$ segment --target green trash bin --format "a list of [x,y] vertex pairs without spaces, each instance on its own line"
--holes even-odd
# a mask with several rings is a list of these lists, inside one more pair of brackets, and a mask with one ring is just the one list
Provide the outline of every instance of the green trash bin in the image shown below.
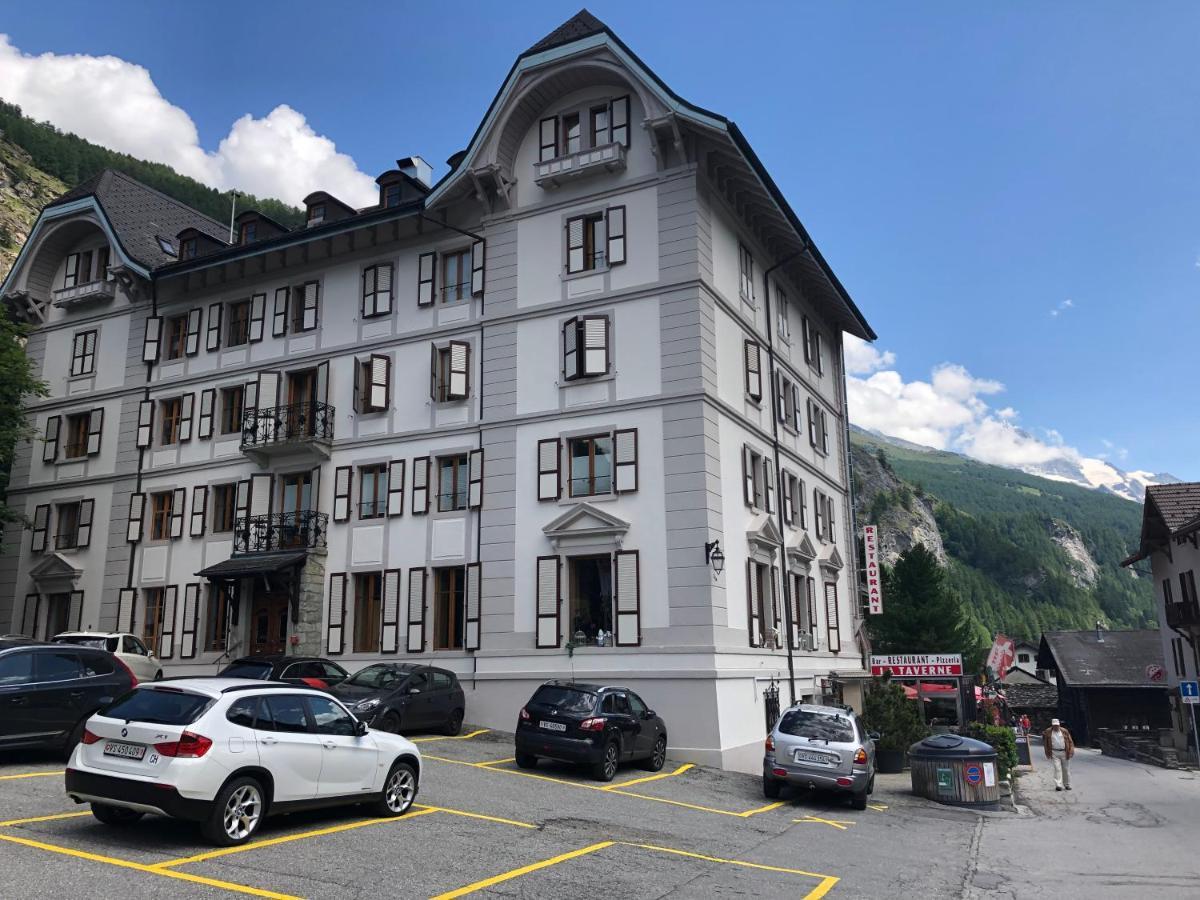
[[937,734],[912,745],[909,750],[912,789],[915,794],[947,805],[986,809],[998,809],[1000,797],[997,754],[991,745],[955,734]]

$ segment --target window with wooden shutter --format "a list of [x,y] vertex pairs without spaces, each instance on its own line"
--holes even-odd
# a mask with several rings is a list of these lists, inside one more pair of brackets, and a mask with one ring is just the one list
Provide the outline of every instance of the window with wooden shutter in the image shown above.
[[272,325],[272,335],[277,338],[287,334],[288,311],[290,290],[287,286],[277,288],[274,295]]
[[465,593],[465,615],[464,646],[465,650],[478,650],[481,646],[481,589],[482,585],[481,564],[476,562],[465,565],[466,580]]
[[753,305],[755,300],[754,265],[751,251],[743,244],[739,243],[739,293],[742,300]]
[[836,582],[826,582],[824,586],[825,596],[827,630],[828,638],[828,649],[835,654],[841,650],[838,608],[837,587]]
[[775,512],[774,499],[774,475],[773,466],[770,460],[764,456],[761,460],[763,492],[763,507],[766,513],[772,514]]
[[104,418],[104,407],[99,407],[91,410],[88,416],[88,429],[86,453],[90,456],[99,454],[101,447]]
[[380,642],[381,653],[394,654],[399,650],[399,606],[401,595],[402,569],[388,569],[383,572]]
[[581,323],[578,318],[572,317],[563,323],[563,379],[568,381],[577,379],[581,374]]
[[538,500],[558,500],[561,496],[560,458],[561,457],[560,442],[558,438],[539,440],[537,448],[538,466]]
[[147,363],[153,363],[158,361],[161,340],[162,322],[162,317],[156,316],[147,317],[145,327],[143,349],[143,361]]
[[449,363],[448,380],[444,394],[446,400],[462,400],[468,398],[470,382],[470,345],[462,341],[450,341],[449,346]]
[[387,410],[390,400],[390,384],[391,356],[379,354],[372,354],[370,358],[370,380],[367,397],[369,410],[374,411]]
[[406,648],[408,653],[419,653],[425,650],[425,615],[427,571],[423,568],[410,568],[408,574],[407,621]]
[[139,542],[142,538],[145,503],[146,494],[138,492],[130,495],[127,525],[127,541],[133,543]]
[[95,370],[95,362],[97,330],[88,330],[77,332],[73,337],[70,373],[71,377],[92,374]]
[[482,503],[484,471],[484,452],[481,448],[469,452],[468,473],[468,508],[480,508]]
[[187,327],[185,341],[185,355],[192,356],[198,354],[200,347],[200,336],[202,320],[202,308],[197,307],[189,310],[187,317]]
[[622,264],[626,261],[626,215],[624,206],[608,207],[606,216],[607,224],[607,259],[610,266]]
[[265,308],[266,293],[258,293],[252,295],[250,302],[248,329],[248,341],[252,343],[262,341],[264,334]]
[[118,591],[118,605],[116,631],[133,633],[136,619],[137,590],[133,588],[123,588]]
[[794,478],[788,470],[781,469],[779,478],[780,500],[783,520],[786,525],[790,526],[794,525],[794,515],[793,492]]
[[48,538],[50,522],[50,504],[43,504],[35,507],[32,523],[31,553],[41,553],[46,549]]
[[784,646],[784,636],[782,628],[782,608],[779,595],[778,568],[773,566],[769,568],[772,633],[772,639],[771,644],[774,649],[778,649]]
[[57,457],[62,421],[60,416],[51,416],[46,421],[43,449],[43,463],[53,463]]
[[561,608],[560,591],[560,559],[556,556],[541,556],[536,559],[536,589],[537,595],[536,618],[536,648],[558,648],[561,642],[560,613]]
[[806,407],[808,423],[808,437],[810,445],[815,449],[817,445],[817,434],[818,422],[815,413],[815,405],[813,399],[806,399]]
[[170,659],[174,656],[175,641],[177,594],[177,586],[172,585],[165,588],[163,594],[163,603],[161,611],[161,625],[159,635],[158,655],[163,659]]
[[353,466],[342,466],[335,469],[333,518],[335,522],[344,522],[350,519]]
[[205,528],[207,512],[207,500],[208,490],[207,486],[198,485],[193,487],[192,492],[191,515],[189,533],[191,537],[202,537],[205,532]]
[[630,110],[630,96],[623,96],[611,100],[611,142],[622,144],[627,149],[630,145],[630,130],[629,126]]
[[805,633],[803,618],[804,605],[803,600],[803,588],[804,580],[802,576],[789,573],[787,577],[790,594],[788,598],[790,621],[789,639],[791,649],[796,650],[802,649],[801,635]]
[[76,253],[72,253],[67,256],[65,265],[63,287],[66,288],[74,287],[79,283],[80,269],[80,254]]
[[392,303],[392,287],[393,267],[391,263],[380,263],[364,268],[362,275],[362,294],[361,313],[364,318],[368,318],[390,314]]
[[826,526],[828,539],[831,543],[835,541],[835,503],[832,496],[826,496]]
[[621,550],[614,553],[616,622],[615,629],[615,642],[617,646],[637,646],[641,643],[640,620],[640,569],[639,552],[635,550]]
[[622,493],[638,491],[638,432],[636,428],[615,430],[613,434],[614,439],[615,473],[615,493]]
[[223,307],[222,303],[214,303],[209,306],[206,343],[207,352],[220,350]]
[[194,405],[194,394],[189,393],[182,396],[180,407],[180,416],[177,435],[179,442],[189,441],[192,436]]
[[825,409],[819,410],[820,426],[820,448],[823,453],[827,454],[829,451],[829,433],[827,421],[827,415]]
[[345,573],[334,573],[330,574],[329,604],[327,615],[327,653],[332,656],[341,655],[344,649],[346,583],[347,577]]
[[199,606],[200,586],[198,582],[185,585],[182,608],[180,612],[180,631],[179,646],[181,659],[190,659],[196,656],[196,636],[199,618]]
[[610,326],[608,316],[586,316],[582,318],[583,360],[582,374],[586,376],[598,376],[608,374],[610,367]]
[[760,402],[762,398],[762,378],[760,346],[754,340],[746,340],[744,344],[745,388],[747,396],[755,402]]
[[472,242],[471,253],[471,294],[475,297],[483,296],[485,283],[485,258],[486,250],[484,241],[480,240]]
[[77,631],[81,630],[82,613],[84,594],[82,590],[70,591],[69,597],[67,619],[67,625],[68,629]]
[[153,436],[153,420],[154,400],[142,400],[139,405],[138,424],[136,438],[136,447],[145,448],[152,444]]
[[169,534],[170,539],[177,539],[182,537],[183,531],[184,512],[186,500],[186,488],[178,488],[174,490],[170,511]]
[[81,501],[79,505],[75,548],[87,548],[90,544],[90,538],[93,526],[94,510],[94,500],[89,498]]
[[814,488],[813,495],[813,503],[815,522],[815,530],[818,538],[823,540],[825,529],[825,510],[823,494],[818,489]]
[[550,117],[539,120],[539,161],[543,162],[557,158],[558,134],[558,117]]
[[202,439],[210,439],[213,432],[215,397],[215,388],[209,388],[202,391],[200,397],[200,406],[197,427],[197,438]]
[[293,323],[293,331],[304,332],[316,329],[319,319],[319,309],[320,283],[316,280],[305,282],[299,290],[300,309],[295,312]]
[[429,500],[430,457],[425,457],[414,458],[412,470],[412,495],[411,510],[413,515],[423,515],[428,512]]
[[421,253],[418,259],[418,282],[417,301],[419,306],[423,307],[432,305],[435,301],[436,275],[436,266],[437,256],[436,252]]
[[752,508],[756,505],[757,482],[756,467],[756,455],[748,445],[743,445],[742,458],[743,494],[745,505]]
[[406,460],[394,460],[389,463],[388,468],[387,513],[389,517],[399,516],[403,514],[405,487]]
[[584,271],[588,268],[585,250],[585,231],[586,222],[585,217],[576,217],[568,220],[566,224],[567,244],[567,273],[575,273]]
[[757,648],[761,644],[760,581],[758,575],[758,563],[748,559],[746,566],[748,613],[748,630],[749,646]]

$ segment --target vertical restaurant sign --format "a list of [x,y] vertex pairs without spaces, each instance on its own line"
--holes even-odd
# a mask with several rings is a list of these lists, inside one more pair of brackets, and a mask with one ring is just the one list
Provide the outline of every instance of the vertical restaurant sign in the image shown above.
[[876,525],[865,525],[863,529],[865,572],[869,614],[883,614],[883,601],[879,562],[878,534]]

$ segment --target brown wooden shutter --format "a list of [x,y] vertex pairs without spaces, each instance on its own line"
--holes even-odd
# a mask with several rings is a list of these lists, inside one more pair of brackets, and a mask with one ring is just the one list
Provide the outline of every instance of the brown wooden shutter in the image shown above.
[[393,263],[384,263],[376,266],[374,308],[375,314],[380,315],[390,314],[392,310],[393,288]]
[[472,265],[471,286],[472,296],[479,297],[483,295],[485,282],[485,242],[481,240],[473,241],[471,249],[471,259]]
[[81,629],[82,613],[84,598],[84,592],[81,590],[75,590],[70,592],[68,610],[68,628],[77,631]]
[[765,513],[772,514],[775,512],[774,497],[774,476],[773,465],[765,454],[761,459],[763,486],[764,507]]
[[330,577],[329,602],[327,625],[327,653],[332,656],[341,655],[344,649],[344,645],[346,585],[347,575],[343,573],[332,573]]
[[104,417],[104,407],[98,407],[91,410],[89,416],[89,426],[86,452],[89,456],[99,454],[101,447]]
[[465,621],[464,644],[465,649],[471,651],[481,649],[481,566],[479,562],[466,564],[466,574],[465,599]]
[[265,302],[266,297],[265,293],[252,294],[250,305],[250,313],[248,331],[248,342],[253,343],[260,342],[264,336]]
[[143,348],[143,362],[154,363],[158,361],[161,340],[162,316],[151,316],[146,319]]
[[136,438],[136,447],[145,448],[152,444],[153,432],[153,420],[154,400],[142,400],[139,404],[138,424]]
[[177,539],[183,536],[183,524],[186,499],[186,488],[176,488],[173,493],[169,524],[169,535],[171,539]]
[[351,497],[353,477],[353,466],[339,466],[335,471],[333,518],[335,522],[344,522],[349,520],[351,513]]
[[76,548],[87,548],[90,544],[90,539],[93,527],[94,509],[94,499],[87,498],[80,502],[78,518]]
[[539,556],[536,561],[536,586],[537,596],[536,619],[536,648],[558,648],[561,643],[560,613],[561,609],[560,592],[560,559],[556,556]]
[[412,515],[423,515],[428,512],[429,498],[430,457],[419,457],[414,459],[412,471],[412,488],[411,509]]
[[425,641],[425,615],[427,571],[423,568],[410,568],[408,574],[407,633],[406,648],[408,653],[419,653],[424,651]]
[[754,455],[749,445],[743,445],[742,459],[744,498],[745,504],[749,507],[754,508],[756,504],[755,490]]
[[815,528],[818,538],[822,538],[824,533],[824,509],[823,496],[820,491],[814,488],[813,495],[813,505],[815,521]]
[[133,633],[136,622],[137,592],[136,588],[123,588],[118,591],[118,607],[116,631]]
[[838,607],[837,588],[836,582],[826,582],[824,586],[825,594],[828,641],[829,650],[834,653],[840,652],[841,646],[840,637]]
[[194,356],[198,354],[200,347],[200,335],[203,311],[200,307],[189,309],[187,321],[187,329],[185,341],[185,355]]
[[746,394],[756,402],[762,401],[762,378],[760,352],[760,346],[753,340],[745,340],[744,345],[745,378]]
[[277,338],[286,335],[287,329],[290,288],[285,286],[277,288],[274,295],[272,326],[272,335]]
[[180,630],[180,659],[193,659],[196,654],[196,635],[199,618],[199,605],[200,583],[190,583],[185,586],[181,615]]
[[747,584],[748,618],[749,646],[756,647],[761,646],[761,623],[759,613],[759,581],[756,575],[756,563],[749,559],[746,564]]
[[572,317],[563,324],[563,370],[564,380],[574,380],[581,375],[581,365],[579,340],[580,322],[578,318]]
[[207,486],[198,485],[193,487],[192,493],[191,516],[189,532],[192,537],[204,537],[207,511],[207,500],[208,490]]
[[45,437],[43,448],[43,463],[53,463],[57,457],[61,427],[61,416],[51,416],[46,420]]
[[782,608],[780,603],[778,578],[779,572],[777,567],[772,566],[770,570],[771,586],[771,598],[774,645],[776,649],[783,647],[785,638],[782,629]]
[[568,261],[567,269],[568,273],[575,273],[583,271],[586,267],[585,250],[585,217],[575,217],[567,221],[566,226],[567,253]]
[[810,321],[807,315],[802,315],[802,338],[804,359],[807,364],[812,364],[812,330]]
[[303,286],[302,330],[307,331],[316,329],[319,318],[320,283],[316,281],[308,281]]
[[142,536],[146,494],[138,492],[130,495],[129,509],[127,523],[127,541],[133,543],[139,542]]
[[470,382],[470,344],[460,341],[450,341],[449,346],[450,359],[449,382],[446,392],[446,398],[450,400],[460,400],[468,398]]
[[797,485],[797,491],[799,519],[799,528],[807,530],[808,524],[806,486],[804,481],[800,478]]
[[482,502],[484,471],[484,452],[481,448],[469,452],[468,507],[474,509],[480,508]]
[[616,615],[615,634],[615,642],[617,646],[637,646],[641,644],[640,620],[640,563],[638,550],[621,550],[614,554],[615,575],[614,579]]
[[607,246],[607,259],[610,266],[623,264],[626,259],[626,215],[624,206],[616,206],[607,208],[606,218]]
[[537,448],[538,462],[538,500],[557,500],[561,498],[560,459],[561,455],[560,442],[558,438],[539,440]]
[[383,572],[380,647],[382,653],[393,654],[398,651],[399,637],[399,609],[402,575],[402,569],[388,569]]
[[190,441],[192,436],[194,409],[194,393],[187,393],[181,398],[180,411],[180,418],[178,428],[178,441],[183,442]]
[[794,510],[793,495],[794,477],[785,469],[781,470],[779,482],[782,514],[785,525],[794,526]]
[[419,306],[424,307],[432,305],[435,300],[436,278],[436,262],[437,254],[433,252],[421,253],[418,259],[418,282],[417,301]]
[[610,352],[609,345],[610,325],[608,316],[585,316],[583,320],[583,374],[587,376],[598,376],[607,374],[610,367]]
[[177,586],[171,585],[164,588],[161,625],[158,654],[163,659],[171,659],[174,654],[177,595]]
[[390,461],[388,470],[387,516],[392,517],[403,515],[405,487],[405,477],[406,461],[402,459]]
[[32,525],[31,553],[43,553],[47,545],[50,521],[50,504],[42,504],[35,507]]
[[207,351],[216,351],[220,349],[221,341],[221,332],[223,304],[219,303],[214,303],[209,305],[206,345]]
[[632,428],[614,430],[615,486],[615,493],[626,493],[638,491],[638,429]]
[[539,121],[539,161],[546,161],[557,157],[558,132],[558,117],[548,117]]
[[202,391],[200,397],[200,407],[197,425],[197,438],[202,439],[210,439],[212,435],[214,426],[215,388],[209,388]]

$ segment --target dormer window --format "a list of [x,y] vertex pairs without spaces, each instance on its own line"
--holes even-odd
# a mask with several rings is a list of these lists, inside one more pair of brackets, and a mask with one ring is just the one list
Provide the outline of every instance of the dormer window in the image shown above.
[[194,259],[198,254],[198,243],[196,238],[190,238],[180,242],[180,258],[185,259]]
[[310,227],[321,224],[324,221],[326,213],[326,207],[324,203],[315,203],[309,206],[308,211],[307,222]]
[[399,206],[401,201],[401,185],[398,183],[393,183],[383,187],[383,205],[389,208]]
[[256,240],[257,232],[257,223],[253,221],[243,222],[240,228],[239,243],[243,245],[252,243]]

